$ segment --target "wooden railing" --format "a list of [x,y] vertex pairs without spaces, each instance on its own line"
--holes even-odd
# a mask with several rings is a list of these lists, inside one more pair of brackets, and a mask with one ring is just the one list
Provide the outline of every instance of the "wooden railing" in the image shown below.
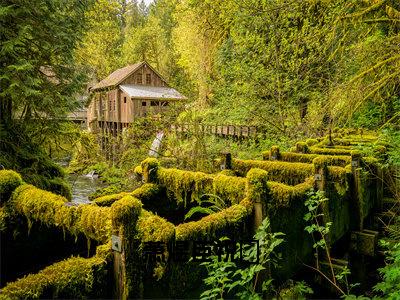
[[232,136],[230,137],[245,138],[256,138],[261,131],[261,128],[255,126],[235,125],[213,125],[191,124],[175,124],[171,126],[171,130],[175,132],[180,133],[201,132],[207,134],[212,134],[220,136],[227,137]]

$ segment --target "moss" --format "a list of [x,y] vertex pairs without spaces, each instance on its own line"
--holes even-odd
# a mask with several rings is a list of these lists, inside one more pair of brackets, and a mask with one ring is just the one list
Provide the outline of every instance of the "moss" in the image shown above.
[[204,217],[198,221],[189,222],[178,225],[175,232],[176,236],[176,240],[194,240],[215,238],[221,235],[223,231],[229,228],[234,228],[240,226],[252,212],[252,202],[246,199],[239,203],[221,211]]
[[228,176],[221,174],[217,174],[213,179],[213,189],[212,193],[220,197],[224,200],[230,204],[237,204],[245,197],[246,179],[244,178],[232,176]]
[[4,208],[0,208],[0,233],[6,230],[7,228],[7,221],[8,215],[5,210]]
[[43,298],[47,299],[68,298],[73,299],[102,297],[106,292],[108,272],[107,266],[111,258],[111,250],[109,246],[106,249],[103,245],[97,255],[91,258],[72,257],[47,267],[35,274],[31,274],[6,285],[1,291],[0,295],[0,299],[36,299]]
[[3,202],[7,201],[10,197],[12,192],[19,186],[23,183],[21,176],[17,173],[11,170],[0,170],[0,206]]
[[164,219],[147,211],[143,210],[142,214],[139,219],[137,225],[138,236],[142,242],[155,242],[160,241],[167,242],[173,240],[175,235],[175,226],[171,223]]
[[182,204],[186,207],[188,201],[195,201],[199,202],[201,195],[208,194],[212,193],[212,189],[213,179],[212,175],[200,172],[194,172],[186,171],[175,169],[169,169],[159,168],[157,176],[158,178],[158,182],[166,187],[168,191],[172,193],[176,199],[178,203]]
[[160,164],[158,160],[154,158],[148,158],[143,161],[142,161],[141,165],[143,178],[146,183],[155,182],[157,181],[157,169],[159,168]]
[[310,154],[306,154],[290,152],[282,152],[281,155],[281,160],[284,161],[289,162],[293,162],[312,163],[313,159],[319,156],[323,156],[324,158],[328,160],[328,164],[331,165],[335,165],[344,166],[350,163],[352,159],[348,156],[340,155],[332,155]]
[[280,207],[289,207],[291,202],[299,198],[306,198],[306,192],[312,188],[314,183],[313,177],[308,177],[306,181],[300,184],[293,186],[291,186],[276,182],[269,182],[267,183],[269,195],[268,194],[268,199],[271,208],[276,209]]
[[308,145],[304,142],[297,142],[295,148],[296,146],[296,152],[301,153],[309,153],[309,149]]
[[136,198],[130,195],[126,195],[121,199],[113,203],[111,207],[111,215],[112,223],[114,228],[118,228],[120,226],[124,226],[135,223],[137,219],[140,215],[142,208],[142,203]]
[[160,194],[161,190],[159,185],[155,184],[147,183],[136,189],[131,193],[132,196],[138,198],[142,203],[153,200],[156,196]]
[[30,185],[22,185],[15,190],[9,208],[14,212],[22,215],[26,217],[28,222],[29,227],[34,221],[45,225],[61,227],[64,230],[68,231],[72,234],[76,235],[80,233],[84,234],[88,239],[92,239],[104,242],[108,240],[110,236],[111,225],[110,208],[91,205],[67,206],[67,199],[61,196],[45,191],[36,188]]
[[264,199],[266,195],[267,179],[268,174],[265,170],[254,168],[247,173],[246,190],[247,196],[247,200],[248,199],[254,202],[261,202],[263,198]]
[[288,184],[297,184],[302,182],[308,177],[312,175],[314,170],[312,164],[298,163],[293,163],[277,161],[269,161],[247,160],[243,160],[233,159],[233,167],[235,171],[243,177],[252,168],[257,168],[265,170],[268,172],[268,180],[282,182]]
[[99,206],[111,206],[114,202],[119,200],[121,199],[129,193],[125,192],[121,192],[121,193],[109,195],[104,196],[96,198],[93,201],[92,199],[93,203],[94,203]]
[[308,145],[306,146],[310,146],[309,147],[317,144],[320,142],[316,139],[310,139],[312,138],[308,139],[304,142]]
[[143,173],[142,167],[139,165],[140,166],[136,166],[133,171],[134,174],[137,180],[140,181],[142,179]]
[[236,176],[236,175],[235,171],[226,169],[227,170],[221,170],[223,171],[219,172],[219,174],[227,176]]
[[352,150],[348,149],[344,149],[328,148],[314,147],[310,147],[310,153],[318,154],[333,155],[350,155],[350,154]]

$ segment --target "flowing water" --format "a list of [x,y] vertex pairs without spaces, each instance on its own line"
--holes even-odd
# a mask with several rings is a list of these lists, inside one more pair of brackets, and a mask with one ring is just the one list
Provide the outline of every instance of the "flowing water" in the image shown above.
[[158,154],[161,144],[164,134],[165,133],[161,131],[157,133],[156,137],[153,141],[153,142],[149,151],[149,156],[158,157]]
[[[72,174],[68,175],[66,178],[70,184],[72,189],[72,198],[71,202],[78,203],[88,203],[90,202],[88,198],[89,195],[94,192],[99,188],[104,187],[104,185],[94,172],[90,172],[90,173],[86,175]],[[70,156],[56,162],[63,167],[67,167],[70,159]]]
[[104,185],[99,178],[84,175],[80,175],[72,174],[68,176],[68,181],[70,182],[72,189],[72,202],[79,203],[89,203],[88,195],[94,192],[99,188],[104,187]]

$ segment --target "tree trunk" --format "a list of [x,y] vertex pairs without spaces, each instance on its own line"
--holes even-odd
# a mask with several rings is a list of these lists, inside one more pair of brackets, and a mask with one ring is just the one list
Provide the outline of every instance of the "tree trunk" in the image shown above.
[[12,118],[12,100],[9,98],[0,97],[0,125],[4,126],[5,125],[10,123]]

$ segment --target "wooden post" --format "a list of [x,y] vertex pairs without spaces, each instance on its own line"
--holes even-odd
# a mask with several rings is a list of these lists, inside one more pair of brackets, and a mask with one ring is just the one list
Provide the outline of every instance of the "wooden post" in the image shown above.
[[115,285],[113,291],[113,299],[122,299],[143,298],[143,267],[141,263],[140,250],[140,241],[135,238],[136,232],[136,225],[141,209],[141,202],[131,196],[127,196],[111,205],[112,233],[111,242],[113,251],[114,265],[114,279]]
[[232,158],[231,153],[227,152],[222,152],[221,155],[221,164],[220,166],[221,170],[231,170],[232,168]]
[[280,160],[281,158],[280,150],[278,146],[272,146],[270,151],[269,160]]
[[361,191],[363,186],[361,175],[362,171],[361,165],[362,163],[361,158],[361,154],[357,151],[353,151],[351,154],[351,165],[353,177],[353,183],[351,209],[355,212],[353,216],[354,216],[354,222],[353,226],[355,230],[363,231],[364,226],[363,200],[363,195]]

